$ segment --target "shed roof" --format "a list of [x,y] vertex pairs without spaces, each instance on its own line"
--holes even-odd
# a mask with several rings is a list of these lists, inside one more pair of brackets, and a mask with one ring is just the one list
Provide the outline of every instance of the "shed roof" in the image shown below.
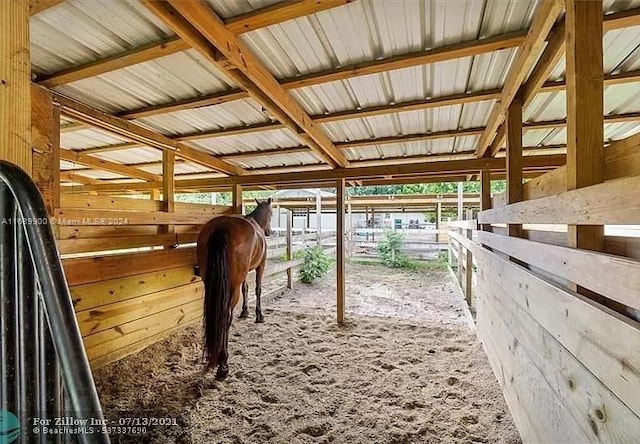
[[[506,42],[503,48],[426,64],[418,56],[435,49],[482,39],[522,36],[531,24],[539,2],[462,0],[458,1],[332,1],[338,6],[260,27],[252,23],[249,32],[237,28],[243,19],[283,5],[269,0],[208,0],[208,4],[249,49],[355,167],[386,159],[389,165],[433,159],[440,155],[473,154],[520,45]],[[184,143],[191,148],[222,159],[249,172],[327,168],[324,158],[306,147],[305,140],[278,121],[263,105],[242,91],[222,65],[217,65],[189,46],[138,0],[113,0],[107,3],[90,0],[67,0],[31,18],[32,68],[38,82],[103,112],[131,119],[137,124]],[[640,132],[640,26],[608,29],[604,37],[605,71],[610,79],[605,88],[606,138],[613,141]],[[83,125],[62,116],[61,148],[81,151],[117,163],[139,166],[162,159],[158,148],[129,143],[126,137]],[[526,147],[556,149],[566,143],[564,91],[549,84],[523,111],[528,127],[523,142]],[[146,61],[92,74],[77,75],[78,69],[153,47],[164,41],[158,57],[147,57]],[[398,70],[394,65],[378,65],[370,75],[351,70],[347,76],[334,81],[329,73],[373,63],[385,63],[396,58],[411,59]],[[603,3],[607,14],[640,7],[640,0],[608,0]],[[188,160],[175,172],[184,178],[212,170]],[[76,173],[108,181],[113,175],[78,168]],[[563,79],[564,62],[561,58],[549,80]],[[451,96],[454,102],[432,103]],[[72,166],[63,161],[63,171]],[[378,110],[363,116],[362,111]]]

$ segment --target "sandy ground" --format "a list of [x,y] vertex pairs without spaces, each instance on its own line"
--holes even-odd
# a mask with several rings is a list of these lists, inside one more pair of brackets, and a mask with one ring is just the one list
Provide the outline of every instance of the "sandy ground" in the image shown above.
[[[446,272],[408,273],[368,266],[349,266],[348,323],[340,328],[334,321],[331,290],[333,277],[329,276],[311,287],[299,285],[297,289],[265,304],[266,324],[254,324],[252,320],[234,320],[231,336],[230,377],[224,382],[215,381],[212,374],[202,374],[200,326],[193,326],[170,338],[96,372],[96,380],[107,417],[144,416],[176,418],[177,426],[150,427],[144,435],[113,436],[112,442],[209,443],[455,443],[490,442],[516,443],[520,440],[480,344],[469,330]],[[382,319],[374,315],[396,316]]]

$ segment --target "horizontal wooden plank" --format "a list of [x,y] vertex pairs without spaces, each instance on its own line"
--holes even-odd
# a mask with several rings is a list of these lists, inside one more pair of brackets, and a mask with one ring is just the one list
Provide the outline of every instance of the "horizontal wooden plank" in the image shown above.
[[[84,239],[113,237],[127,237],[136,236],[155,235],[159,233],[160,225],[112,225],[110,226],[55,226],[53,227],[56,238],[61,240],[68,239]],[[178,225],[174,226],[174,231],[181,234],[197,232],[201,231],[202,225]]]
[[[483,292],[478,302],[479,328],[484,337],[490,336],[492,341],[505,351],[509,350],[511,354],[509,364],[516,366],[528,365],[530,371],[542,376],[542,380],[538,377],[539,385],[548,386],[555,394],[562,407],[572,418],[568,421],[552,421],[564,427],[572,425],[579,427],[580,431],[574,431],[575,436],[571,441],[585,442],[585,437],[591,442],[629,442],[640,435],[640,419],[578,360],[533,319],[517,307],[508,294],[502,294],[499,286],[495,286],[492,280],[478,283],[478,290]],[[531,413],[546,422],[550,412],[545,405],[541,409]],[[542,442],[561,442],[548,437]],[[540,432],[545,433],[549,431],[549,427],[542,427]],[[540,390],[539,386],[534,386],[534,390]],[[521,390],[529,388],[520,386]]]
[[190,324],[198,322],[199,318],[189,322],[183,323],[172,328],[167,329],[157,334],[151,336],[140,341],[130,344],[123,348],[118,349],[90,361],[91,368],[94,370],[98,369],[125,357],[136,353],[146,348],[155,343],[165,339]]
[[477,234],[479,242],[503,253],[575,283],[635,309],[640,309],[640,262],[596,252],[540,243],[514,237],[504,236],[481,231]]
[[177,233],[135,236],[129,236],[98,238],[58,240],[57,244],[61,254],[70,254],[92,252],[104,252],[123,249],[147,247],[161,246],[170,247],[196,242],[198,234],[198,232],[190,233]]
[[66,259],[63,264],[68,284],[72,286],[114,279],[150,272],[164,270],[186,266],[192,266],[195,262],[195,248],[178,248],[180,249],[163,250],[88,258]]
[[548,223],[582,225],[598,225],[635,224],[640,221],[640,201],[637,197],[637,191],[640,187],[640,176],[634,176],[603,183],[529,201],[515,203],[504,207],[480,212],[477,219],[482,224],[501,223],[519,224],[526,223]]
[[166,330],[174,328],[202,318],[203,303],[200,299],[189,303],[128,322],[117,325],[111,328],[88,336],[83,339],[88,358],[92,360],[153,336]]
[[75,311],[83,311],[153,293],[182,286],[200,281],[199,277],[194,276],[193,266],[177,268],[134,275],[129,277],[105,280],[93,283],[73,286],[70,289]]
[[503,293],[510,296],[521,309],[534,319],[572,354],[637,415],[640,413],[640,396],[636,388],[640,382],[640,324],[596,303],[581,295],[568,292],[557,287],[534,275],[513,262],[503,259],[483,248],[475,248],[474,253],[477,269],[477,280],[480,282],[492,279],[499,283]]
[[123,225],[185,225],[204,224],[217,215],[201,213],[199,212],[187,213],[188,212],[172,213],[149,211],[146,212],[138,211],[95,210],[91,209],[68,209],[60,208],[54,210],[54,224],[71,226],[75,225],[94,226]]
[[[478,333],[494,369],[494,373],[499,373],[498,379],[523,441],[534,443],[585,443],[594,442],[581,428],[558,396],[530,357],[524,351],[519,338],[513,337],[499,317],[493,317],[495,313],[485,301],[478,306]],[[490,287],[485,286],[482,291],[491,291]]]
[[145,316],[171,308],[180,306],[196,300],[201,300],[203,295],[203,285],[201,281],[179,287],[173,288],[96,308],[77,312],[76,315],[82,336],[87,336]]
[[[85,209],[108,210],[138,211],[155,212],[163,210],[163,202],[158,200],[126,198],[121,197],[99,196],[66,193],[62,193],[61,198],[61,208],[66,209]],[[181,202],[175,202],[175,212],[218,214],[222,214],[231,210],[229,206],[204,204]]]

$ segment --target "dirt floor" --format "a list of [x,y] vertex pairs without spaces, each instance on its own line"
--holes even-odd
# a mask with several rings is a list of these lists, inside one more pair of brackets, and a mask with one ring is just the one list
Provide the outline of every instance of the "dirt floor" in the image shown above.
[[98,371],[96,378],[106,416],[113,419],[126,416],[175,417],[178,425],[150,427],[144,435],[113,436],[112,442],[207,443],[462,443],[484,442],[519,443],[520,439],[482,349],[467,325],[459,297],[447,273],[441,271],[401,272],[377,266],[352,265],[348,267],[347,324],[340,328],[334,321],[333,276],[329,276],[311,286],[299,285],[294,291],[264,303],[266,324],[254,324],[252,320],[234,320],[231,335],[230,376],[225,382],[216,382],[212,374],[202,374],[200,326],[191,327],[165,341]]

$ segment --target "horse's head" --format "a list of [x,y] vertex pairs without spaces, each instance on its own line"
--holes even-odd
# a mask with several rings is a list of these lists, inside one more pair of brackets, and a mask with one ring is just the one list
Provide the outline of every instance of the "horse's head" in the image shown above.
[[253,213],[256,220],[263,229],[266,237],[272,233],[271,226],[272,210],[271,205],[272,199],[268,198],[267,200],[261,202],[257,199],[255,199],[257,206]]

